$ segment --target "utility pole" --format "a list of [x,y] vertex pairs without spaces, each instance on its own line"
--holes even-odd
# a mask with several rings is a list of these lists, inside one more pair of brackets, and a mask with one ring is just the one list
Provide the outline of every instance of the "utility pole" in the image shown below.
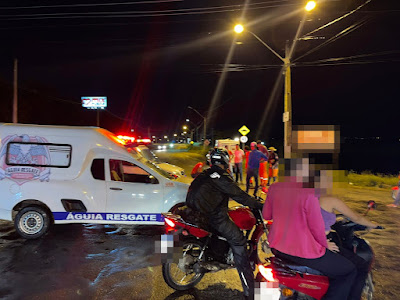
[[205,116],[204,118],[204,134],[203,132],[204,136],[204,142],[203,143],[205,148],[206,134],[206,128],[207,120]]
[[204,127],[203,131],[204,129],[203,136],[204,136],[203,147],[206,148],[205,142],[206,138],[207,122],[207,118],[205,117],[201,114],[195,109],[190,106],[187,107],[190,109],[191,109],[196,112],[199,116],[203,118],[204,123]]
[[[295,45],[295,41],[298,40],[305,21],[306,15],[304,15],[303,20],[298,28],[295,38],[291,47],[293,49],[289,49],[289,45],[288,41],[286,42],[285,53],[285,57],[283,58],[266,43],[259,37],[254,33],[248,30],[245,30],[252,35],[263,45],[268,49],[277,57],[281,60],[284,64],[283,70],[285,78],[284,93],[284,112],[283,116],[284,128],[284,158],[291,158],[292,136],[292,112],[291,89],[291,58]],[[316,5],[316,1],[308,1],[306,7],[305,5],[305,10],[309,12],[314,9]],[[239,34],[244,31],[243,25],[237,24],[234,29],[235,32]]]
[[95,126],[100,127],[100,117],[99,108],[95,109],[97,110],[97,120],[96,124],[98,124]]
[[291,158],[292,126],[292,112],[291,89],[291,68],[290,61],[289,46],[287,41],[285,50],[284,67],[285,82],[284,89],[284,112],[283,116],[284,128],[284,158]]
[[14,59],[14,79],[13,86],[14,84],[13,97],[13,111],[12,122],[14,123],[18,123],[18,84],[17,80],[18,64],[18,60],[16,59]]

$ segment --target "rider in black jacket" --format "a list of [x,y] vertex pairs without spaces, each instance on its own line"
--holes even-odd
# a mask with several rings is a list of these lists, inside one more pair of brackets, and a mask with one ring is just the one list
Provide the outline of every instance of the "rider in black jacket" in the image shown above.
[[186,201],[187,206],[204,214],[208,220],[208,224],[218,232],[222,236],[226,238],[232,249],[234,255],[235,265],[238,271],[244,291],[244,295],[250,299],[254,299],[254,278],[247,253],[246,246],[246,239],[242,232],[228,216],[228,203],[230,198],[242,204],[255,209],[262,209],[262,204],[240,189],[226,170],[229,168],[229,153],[224,149],[214,149],[211,153],[211,168],[204,171],[196,177],[190,186],[187,196]]

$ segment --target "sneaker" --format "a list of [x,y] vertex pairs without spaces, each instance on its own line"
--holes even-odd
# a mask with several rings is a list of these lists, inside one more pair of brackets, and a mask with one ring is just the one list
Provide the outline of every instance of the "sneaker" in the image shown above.
[[391,207],[398,207],[398,205],[391,203],[393,204],[389,204],[386,206]]

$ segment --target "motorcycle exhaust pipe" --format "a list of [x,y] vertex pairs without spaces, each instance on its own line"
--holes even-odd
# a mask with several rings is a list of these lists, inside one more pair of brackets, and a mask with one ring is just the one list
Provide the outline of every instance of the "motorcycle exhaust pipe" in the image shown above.
[[224,269],[228,269],[231,267],[228,265],[223,264],[216,262],[199,262],[193,265],[193,269],[195,273],[199,273],[216,272]]

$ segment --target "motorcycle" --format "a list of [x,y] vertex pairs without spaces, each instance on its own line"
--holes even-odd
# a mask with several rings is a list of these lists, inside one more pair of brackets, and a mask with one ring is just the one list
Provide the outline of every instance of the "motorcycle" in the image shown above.
[[[317,270],[304,266],[293,263],[277,257],[270,257],[266,264],[258,266],[259,272],[257,275],[257,281],[262,282],[268,283],[267,288],[273,288],[279,291],[276,298],[282,300],[308,300],[315,299],[319,300],[324,296],[328,289],[329,285],[328,277]],[[372,274],[372,264],[374,260],[374,253],[368,241],[361,236],[368,232],[367,227],[353,222],[347,219],[342,215],[337,215],[337,221],[332,227],[333,231],[331,234],[332,239],[336,244],[353,251],[369,263],[369,271],[363,291],[362,299],[373,300],[374,286]],[[369,201],[366,215],[369,211],[377,207],[374,201]],[[364,233],[354,234],[363,230]],[[384,229],[379,225],[377,229]]]
[[[181,291],[190,289],[200,282],[205,273],[234,268],[234,260],[232,251],[226,239],[215,232],[200,221],[191,221],[186,217],[181,217],[179,210],[174,213],[163,213],[165,224],[166,233],[177,235],[180,241],[182,250],[176,254],[176,248],[174,249],[175,257],[166,261],[162,265],[162,272],[164,280],[171,288]],[[267,240],[268,228],[269,223],[264,221],[260,211],[252,210],[243,206],[238,206],[230,209],[228,213],[233,222],[242,230],[247,240],[247,248],[249,257],[252,267],[256,268],[256,265],[267,261],[264,258],[270,255],[270,251]],[[181,212],[188,210],[187,217],[195,213],[186,207],[180,208]]]

